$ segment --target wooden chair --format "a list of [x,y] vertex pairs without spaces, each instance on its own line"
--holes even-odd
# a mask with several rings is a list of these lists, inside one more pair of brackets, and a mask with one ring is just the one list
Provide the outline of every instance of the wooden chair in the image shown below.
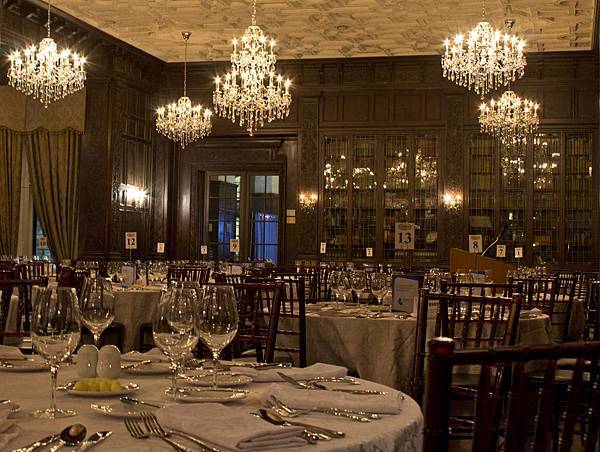
[[201,284],[207,283],[209,279],[210,275],[210,268],[205,266],[169,266],[167,273],[167,280],[170,281],[176,280],[177,281],[190,281],[197,282]]
[[257,362],[273,362],[275,351],[279,318],[283,292],[283,283],[248,283],[233,285],[237,298],[239,320],[238,331],[233,343],[232,350],[234,357],[241,357],[243,352],[247,350],[255,350]]
[[[578,419],[584,419],[587,426],[581,450],[585,452],[596,452],[600,420],[600,388],[598,380],[598,360],[600,356],[600,341],[543,346],[509,347],[475,350],[455,350],[456,342],[449,338],[435,338],[429,344],[427,381],[425,386],[424,427],[424,452],[448,452],[451,436],[451,387],[453,380],[453,367],[459,365],[481,365],[480,383],[477,393],[475,423],[471,451],[547,451],[551,449],[567,452],[572,450],[574,432]],[[563,421],[559,439],[552,439],[552,414],[559,402],[554,396],[553,384],[557,360],[561,358],[577,358],[577,364],[572,376],[567,404],[561,411]],[[544,385],[538,393],[535,405],[531,401],[532,394],[527,392],[525,364],[535,360],[547,360]],[[533,421],[532,435],[527,436],[529,428],[525,418],[527,406],[537,406],[537,412]],[[586,385],[584,378],[584,359],[589,360],[595,364]],[[492,385],[489,380],[493,370],[496,371],[498,385]],[[504,409],[504,386],[508,387],[507,405]]]
[[84,280],[90,277],[91,273],[89,269],[79,268],[75,268],[67,266],[61,266],[57,273],[57,281],[58,287],[71,287],[75,288],[78,297],[80,297],[83,285]]
[[[275,345],[275,352],[288,353],[297,355],[297,360],[293,363],[300,367],[306,367],[307,363],[306,341],[305,278],[301,278],[285,277],[279,279],[282,285],[282,298],[280,308],[277,332],[277,339]],[[298,322],[298,326],[295,330],[291,325]],[[287,339],[295,339],[296,344],[292,345],[292,340]],[[281,344],[282,340],[286,343]]]
[[493,297],[507,297],[509,298],[518,293],[523,294],[523,285],[511,282],[505,283],[461,283],[441,280],[441,293],[454,294],[471,295]]
[[[417,315],[416,343],[413,370],[413,398],[421,405],[424,385],[426,346],[427,338],[442,336],[456,339],[461,348],[476,348],[491,347],[497,345],[511,345],[515,343],[518,324],[523,298],[521,294],[514,294],[512,298],[504,297],[492,297],[446,294],[431,294],[428,289],[421,289],[420,294]],[[436,309],[435,318],[435,323],[429,322],[431,309]],[[465,384],[469,384],[469,375],[464,375]]]
[[[47,286],[47,279],[41,280],[26,280],[20,279],[18,280],[0,280],[0,344],[4,344],[4,337],[25,337],[30,335],[30,331],[32,307],[32,288],[35,286]],[[7,331],[7,327],[11,301],[13,294],[18,295],[18,301],[15,322],[15,331]]]

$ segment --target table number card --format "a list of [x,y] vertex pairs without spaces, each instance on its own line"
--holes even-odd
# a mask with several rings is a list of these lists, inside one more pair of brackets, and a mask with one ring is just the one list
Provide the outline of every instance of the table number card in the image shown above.
[[240,250],[240,243],[239,239],[231,239],[230,242],[230,252],[238,254]]
[[207,255],[208,253],[208,249],[207,245],[201,245],[200,251],[201,255]]
[[367,247],[366,250],[366,257],[373,257],[373,248],[371,247]]
[[515,258],[518,259],[523,258],[523,247],[515,247]]
[[320,254],[326,254],[326,249],[327,245],[326,242],[321,242],[320,245]]
[[48,246],[47,237],[43,236],[41,236],[38,238],[38,242],[37,247],[40,248],[47,248]]
[[406,250],[414,250],[415,240],[415,223],[396,223],[395,228],[395,249]]
[[496,257],[499,258],[505,258],[506,256],[506,245],[497,245],[496,250]]
[[419,295],[419,277],[410,275],[400,274],[394,274],[392,277],[392,311],[401,311],[409,313],[413,313],[416,309]]
[[165,243],[163,242],[158,242],[157,245],[157,253],[162,254],[165,252]]
[[481,253],[482,251],[482,235],[469,235],[469,252],[472,253]]
[[137,248],[137,232],[125,232],[125,249],[132,250],[138,249]]

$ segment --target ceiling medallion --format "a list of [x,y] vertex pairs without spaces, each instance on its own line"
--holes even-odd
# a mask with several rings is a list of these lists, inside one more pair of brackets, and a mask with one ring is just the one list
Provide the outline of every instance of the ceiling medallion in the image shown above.
[[197,105],[193,106],[191,100],[187,96],[187,45],[191,32],[183,32],[182,35],[185,43],[184,60],[184,73],[183,96],[178,99],[177,103],[172,103],[157,109],[156,127],[158,132],[179,143],[183,149],[190,143],[198,139],[206,136],[212,131],[212,123],[211,119],[212,113],[208,108],[204,109],[202,105]]
[[84,67],[86,59],[67,48],[59,52],[56,43],[50,36],[50,11],[51,5],[48,1],[47,36],[37,46],[33,45],[21,50],[16,50],[10,54],[8,76],[9,85],[41,102],[46,109],[50,103],[82,89],[86,78]]
[[473,90],[482,96],[495,89],[523,76],[525,67],[527,63],[524,54],[525,41],[509,34],[515,20],[505,20],[508,32],[504,34],[499,30],[495,30],[485,19],[485,2],[484,0],[482,19],[466,38],[463,34],[456,35],[451,43],[447,38],[444,43],[445,51],[442,57],[443,76],[459,85]]
[[498,138],[502,143],[507,145],[525,143],[528,136],[534,133],[537,129],[539,125],[539,104],[531,100],[519,97],[514,91],[508,90],[497,100],[492,99],[488,102],[481,103],[480,110],[479,120],[482,131]]
[[251,24],[246,30],[241,39],[241,48],[238,52],[238,43],[237,39],[232,40],[233,50],[231,57],[231,71],[226,74],[224,78],[216,77],[215,82],[216,86],[213,95],[213,102],[216,113],[234,122],[238,121],[240,126],[246,125],[246,129],[251,137],[258,127],[263,127],[265,121],[270,122],[276,119],[282,119],[288,116],[291,102],[291,96],[289,89],[292,82],[288,79],[283,82],[283,77],[275,72],[276,57],[273,51],[275,44],[275,40],[268,41],[260,27],[256,25],[256,0],[253,0]]

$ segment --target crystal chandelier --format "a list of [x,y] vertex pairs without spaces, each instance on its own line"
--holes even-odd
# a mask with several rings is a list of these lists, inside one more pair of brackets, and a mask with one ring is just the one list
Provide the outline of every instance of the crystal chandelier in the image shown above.
[[208,108],[204,109],[202,105],[197,105],[193,106],[191,100],[187,96],[187,45],[191,32],[183,32],[182,35],[185,42],[184,61],[184,75],[183,96],[178,99],[177,103],[172,103],[157,109],[157,114],[156,125],[157,131],[172,140],[180,143],[183,149],[190,143],[209,134],[212,128],[212,123],[211,119],[212,113]]
[[67,48],[59,52],[56,43],[50,36],[50,11],[51,5],[48,1],[47,36],[36,46],[32,45],[19,51],[15,50],[9,57],[8,79],[10,86],[38,100],[47,108],[50,102],[61,99],[83,88],[85,83],[86,75],[84,68],[86,59]]
[[[507,33],[503,35],[500,30],[496,30],[485,19],[485,2],[483,2],[483,19],[469,34],[467,38],[462,34],[455,35],[452,44],[449,39],[445,39],[445,52],[442,59],[443,76],[459,85],[475,91],[483,97],[488,92],[523,76],[526,63],[526,59],[523,53],[525,41]],[[507,20],[505,23],[509,33],[514,23],[514,20]]]
[[276,56],[273,51],[276,42],[272,39],[268,45],[267,39],[260,27],[256,25],[256,0],[253,0],[251,24],[246,30],[241,40],[241,48],[238,52],[238,39],[233,40],[233,52],[230,59],[232,64],[231,71],[226,74],[224,78],[216,77],[215,81],[216,87],[213,94],[213,101],[216,113],[223,117],[229,118],[233,123],[238,119],[240,127],[246,125],[246,129],[251,137],[258,127],[263,127],[265,121],[269,122],[288,116],[291,102],[291,97],[289,90],[291,83],[289,79],[284,82],[282,76],[275,73]]
[[481,103],[480,110],[479,120],[482,132],[485,132],[500,139],[502,143],[508,145],[526,142],[527,136],[535,132],[539,125],[538,104],[531,100],[522,98],[512,91],[508,90],[497,100],[492,99],[487,103]]

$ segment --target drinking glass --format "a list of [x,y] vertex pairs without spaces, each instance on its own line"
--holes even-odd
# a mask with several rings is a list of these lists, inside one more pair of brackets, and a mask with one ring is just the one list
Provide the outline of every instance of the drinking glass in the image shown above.
[[35,418],[53,419],[74,416],[77,412],[70,410],[63,410],[56,407],[55,394],[57,384],[58,366],[73,353],[80,340],[80,317],[77,296],[74,288],[59,287],[55,289],[49,288],[35,288],[33,295],[33,308],[31,326],[31,335],[33,347],[38,354],[42,356],[50,366],[51,380],[51,403],[48,409],[38,410],[33,413]]
[[351,288],[355,291],[359,305],[361,302],[361,294],[366,287],[366,272],[363,270],[353,270],[350,275]]
[[342,272],[337,270],[335,270],[330,273],[329,278],[329,287],[335,298],[336,307],[338,305],[341,294],[339,289],[340,287],[340,280]]
[[233,339],[237,333],[238,325],[238,314],[235,294],[233,286],[229,285],[219,285],[207,284],[204,287],[199,305],[196,327],[197,332],[200,338],[207,347],[212,353],[214,362],[213,377],[213,388],[217,388],[217,377],[219,365],[219,357],[221,352]]
[[171,383],[171,387],[166,392],[176,398],[179,391],[177,381],[183,362],[198,342],[198,337],[195,331],[195,322],[198,306],[198,295],[199,287],[194,283],[185,284],[179,283],[167,289],[162,290],[160,300],[154,311],[152,324],[153,338],[155,343],[170,360],[173,371]]
[[348,300],[348,297],[352,297],[352,293],[351,274],[346,270],[342,270],[340,274],[338,281],[338,291],[343,298],[345,304]]
[[106,278],[99,277],[95,278],[85,278],[80,297],[80,310],[82,323],[92,332],[96,346],[99,346],[100,337],[102,333],[114,320],[115,304],[115,300],[110,279]]
[[391,276],[384,273],[373,273],[371,276],[371,290],[377,299],[378,304],[381,305],[383,304],[383,298],[387,295],[391,288]]

